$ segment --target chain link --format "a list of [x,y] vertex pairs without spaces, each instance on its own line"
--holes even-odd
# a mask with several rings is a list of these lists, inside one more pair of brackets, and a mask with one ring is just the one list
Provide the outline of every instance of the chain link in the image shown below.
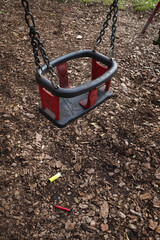
[[112,18],[113,23],[112,26],[112,33],[111,38],[110,53],[110,57],[114,57],[115,53],[115,41],[116,35],[115,35],[117,27],[116,25],[117,21],[118,6],[118,2],[117,0],[117,5],[115,2],[114,14]]
[[[112,4],[110,5],[110,9],[106,17],[106,19],[103,24],[103,28],[101,29],[100,34],[97,38],[96,41],[96,43],[93,50],[95,51],[98,45],[101,43],[103,35],[105,34],[105,31],[109,24],[109,22],[111,19],[111,17],[113,22],[112,27],[111,41],[110,48],[110,57],[114,57],[115,40],[115,37],[116,27],[117,29],[116,24],[117,20],[118,4],[118,0],[114,0]],[[113,18],[112,16],[113,14]]]
[[43,43],[40,39],[40,35],[38,31],[36,30],[35,25],[34,19],[32,14],[29,9],[29,4],[27,0],[21,0],[22,2],[22,6],[24,7],[25,13],[25,20],[29,28],[29,34],[31,41],[31,43],[35,60],[35,63],[38,69],[41,68],[40,63],[39,54],[38,54],[40,50],[40,52],[42,57],[45,64],[46,64],[48,72],[50,73],[51,77],[51,82],[54,88],[58,88],[59,86],[53,82],[53,77],[56,77],[57,80],[59,80],[57,75],[54,72],[53,68],[50,63],[49,59],[43,45]]

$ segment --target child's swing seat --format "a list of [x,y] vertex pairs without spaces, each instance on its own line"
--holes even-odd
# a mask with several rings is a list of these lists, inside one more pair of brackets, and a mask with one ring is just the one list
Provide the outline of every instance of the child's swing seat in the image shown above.
[[[110,85],[112,76],[116,73],[117,69],[117,64],[114,60],[92,50],[79,50],[81,51],[71,53],[57,58],[50,62],[52,67],[57,67],[59,80],[60,80],[60,86],[57,88],[54,87],[51,81],[44,76],[48,72],[46,64],[40,69],[37,70],[36,77],[39,87],[41,100],[41,104],[39,110],[45,117],[56,125],[60,128],[67,126],[71,122],[87,113],[99,105],[106,100],[112,97],[113,93],[110,89]],[[92,59],[92,81],[90,81],[73,88],[70,88],[68,77],[67,65],[67,61],[84,57],[88,57]],[[101,64],[98,63],[103,63],[103,67]]]

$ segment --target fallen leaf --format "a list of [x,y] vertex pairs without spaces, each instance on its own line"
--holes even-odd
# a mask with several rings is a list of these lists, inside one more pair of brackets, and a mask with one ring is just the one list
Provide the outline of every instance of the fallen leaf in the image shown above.
[[149,222],[149,228],[153,230],[155,230],[157,227],[158,225],[159,224],[151,219]]
[[42,138],[42,135],[37,133],[36,134],[36,142],[40,142]]
[[74,168],[76,172],[80,172],[81,168],[81,165],[77,163],[74,165]]
[[153,200],[153,206],[157,208],[160,208],[160,198],[159,200],[156,196]]
[[140,195],[140,200],[147,200],[152,198],[151,194],[148,192],[145,193]]
[[79,195],[84,196],[86,196],[83,192],[79,191],[78,190]]
[[106,219],[108,217],[109,211],[109,206],[107,201],[104,201],[101,207],[100,212],[100,217],[102,217]]
[[156,179],[160,179],[160,168],[158,168],[155,173],[155,175]]
[[109,224],[101,224],[101,228],[102,232],[108,231],[109,226],[107,225]]
[[74,200],[77,204],[79,201],[75,196]]
[[61,168],[63,165],[61,161],[56,161],[55,165],[57,169],[58,168]]
[[92,233],[96,231],[96,228],[83,223],[81,224],[81,228],[85,231]]
[[160,234],[160,224],[159,224],[156,230],[157,233]]

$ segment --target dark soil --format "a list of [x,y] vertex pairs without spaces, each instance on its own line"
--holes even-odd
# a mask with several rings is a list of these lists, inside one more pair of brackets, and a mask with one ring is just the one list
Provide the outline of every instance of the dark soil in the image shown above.
[[[152,44],[153,39],[157,37],[160,26],[158,13],[143,36],[140,33],[151,12],[139,13],[128,7],[125,11],[119,11],[116,45],[116,60],[119,66],[117,74],[112,80],[112,89],[114,93],[114,97],[86,115],[63,129],[58,129],[38,112],[39,100],[38,87],[34,76],[35,66],[27,28],[24,18],[24,11],[21,5],[21,1],[10,1],[0,0],[0,15],[2,26],[0,31],[1,63],[0,93],[1,109],[0,180],[0,240],[32,240],[36,239],[51,240],[77,239],[84,240],[160,240],[160,196],[159,192],[160,182],[160,95],[160,62],[159,47]],[[101,3],[81,4],[77,2],[57,3],[51,0],[38,0],[30,3],[30,8],[33,14],[47,53],[50,59],[81,49],[92,49],[104,21],[108,7],[104,7]],[[81,68],[76,67],[77,63],[70,68],[70,76],[74,72],[74,81],[88,76],[86,59]],[[110,43],[110,31],[107,30],[104,38],[97,51],[107,55]],[[47,180],[58,172],[62,172],[62,177],[49,184]],[[55,204],[72,209],[71,213],[55,208]],[[77,35],[81,35],[82,39],[77,39]]]

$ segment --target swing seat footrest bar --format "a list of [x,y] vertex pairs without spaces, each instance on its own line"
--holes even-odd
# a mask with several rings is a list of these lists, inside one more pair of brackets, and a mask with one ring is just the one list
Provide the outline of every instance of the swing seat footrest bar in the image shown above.
[[69,98],[61,98],[60,101],[60,110],[61,108],[60,115],[60,120],[56,120],[56,118],[54,114],[48,109],[47,108],[43,109],[41,105],[39,108],[40,113],[50,121],[60,128],[66,127],[68,124],[82,116],[86,114],[93,109],[105,101],[113,96],[113,94],[111,90],[107,91],[105,91],[105,86],[102,86],[102,87],[98,89],[97,97],[97,101],[96,102],[92,107],[86,109],[79,103],[88,98],[88,93],[83,94],[75,97]]

